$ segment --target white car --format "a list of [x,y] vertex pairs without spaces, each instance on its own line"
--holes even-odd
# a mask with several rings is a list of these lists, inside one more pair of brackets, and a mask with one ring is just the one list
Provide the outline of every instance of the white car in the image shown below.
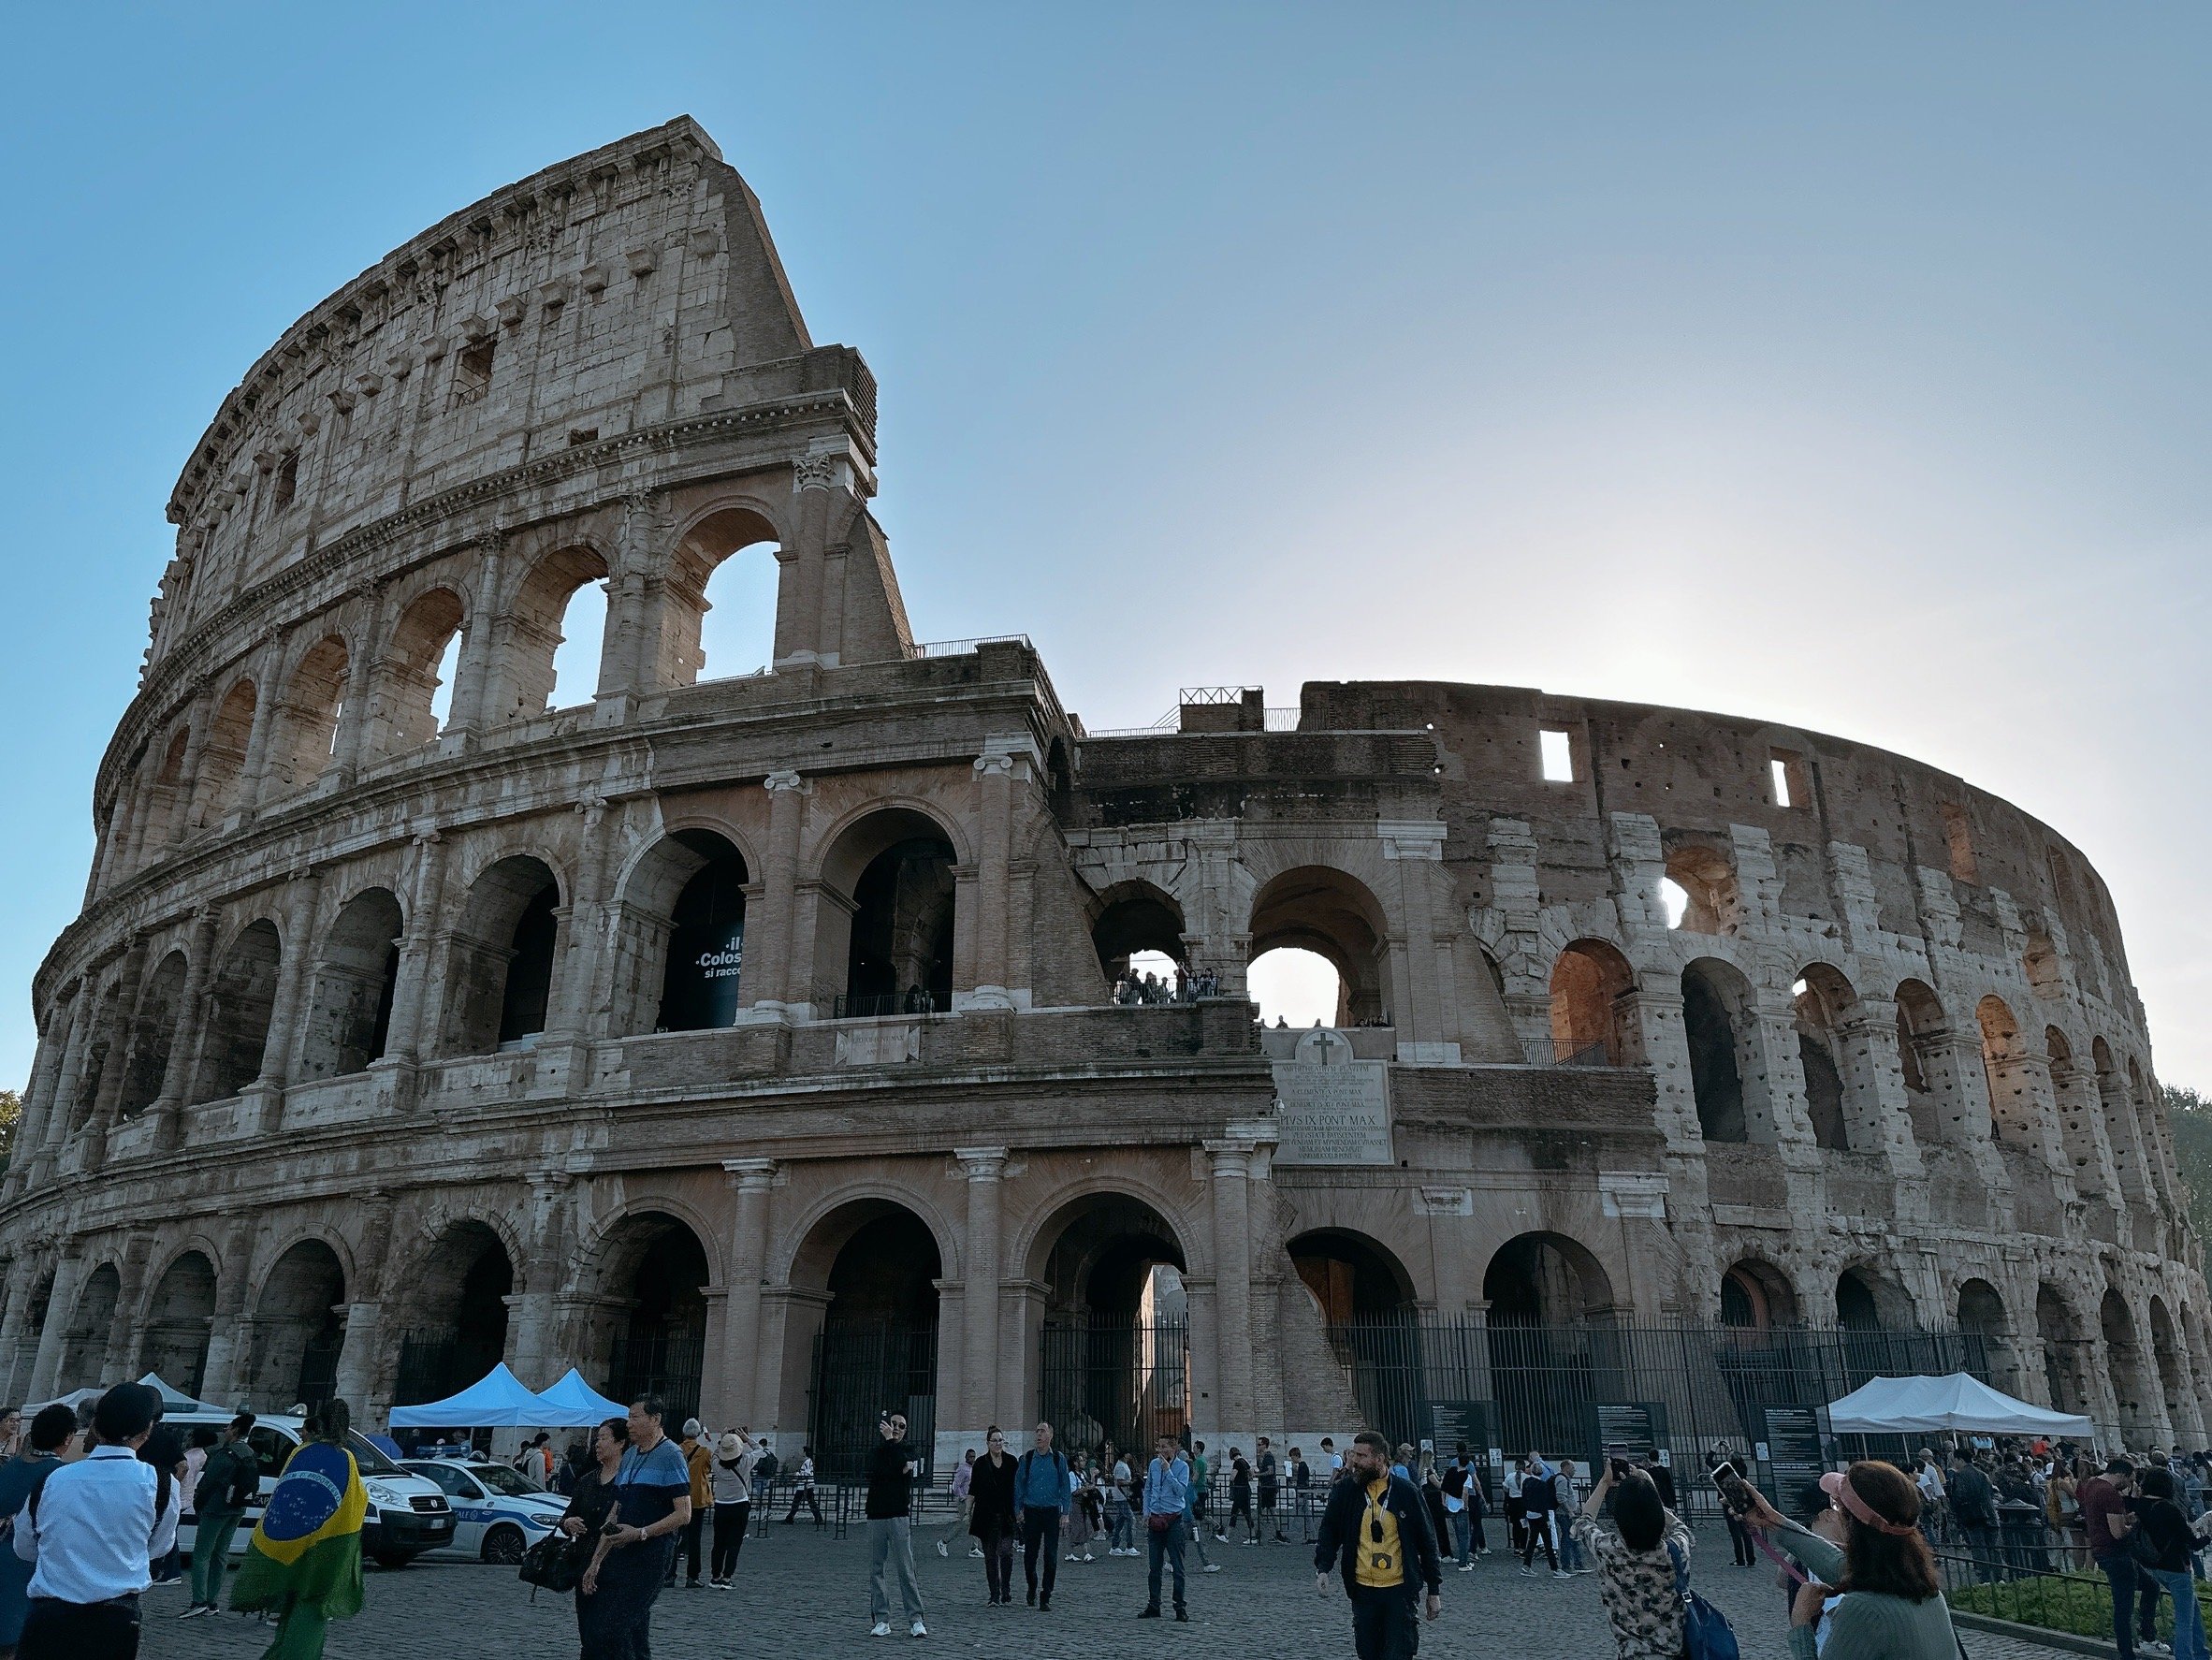
[[538,1490],[512,1467],[496,1463],[459,1458],[406,1460],[403,1468],[436,1484],[447,1497],[457,1522],[451,1548],[472,1553],[491,1564],[518,1565],[528,1547],[539,1541],[556,1527],[568,1504],[562,1496]]
[[[421,1553],[452,1544],[456,1520],[439,1486],[401,1468],[356,1431],[347,1441],[366,1487],[369,1507],[363,1524],[362,1552],[386,1569],[399,1567]],[[289,1415],[261,1415],[248,1437],[261,1463],[260,1493],[265,1499],[302,1437],[301,1419]],[[220,1430],[231,1421],[231,1413],[214,1411],[165,1414],[163,1423],[188,1435],[193,1427],[205,1424]],[[241,1554],[262,1512],[258,1505],[249,1509],[231,1545],[231,1554]],[[196,1530],[188,1524],[180,1530],[179,1548],[189,1555]]]

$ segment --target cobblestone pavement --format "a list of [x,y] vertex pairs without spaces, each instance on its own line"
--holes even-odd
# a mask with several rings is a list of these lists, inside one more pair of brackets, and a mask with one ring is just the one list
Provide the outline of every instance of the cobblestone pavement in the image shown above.
[[[918,1538],[917,1565],[930,1633],[927,1651],[902,1635],[877,1645],[868,1642],[866,1544],[857,1531],[846,1540],[782,1527],[746,1544],[736,1592],[668,1590],[657,1603],[651,1638],[661,1660],[767,1654],[808,1660],[886,1650],[1039,1660],[1113,1653],[1121,1659],[1266,1660],[1351,1653],[1348,1611],[1340,1594],[1325,1601],[1315,1592],[1309,1548],[1206,1546],[1222,1571],[1190,1579],[1191,1625],[1134,1621],[1145,1596],[1143,1558],[1062,1564],[1052,1612],[984,1608],[982,1568],[958,1538],[948,1560]],[[576,1647],[571,1602],[540,1593],[534,1605],[511,1570],[430,1556],[395,1573],[370,1567],[364,1612],[329,1629],[329,1660],[404,1660],[482,1655],[488,1660],[574,1660]],[[1557,1656],[1561,1660],[1611,1660],[1594,1575],[1568,1580],[1525,1577],[1499,1551],[1464,1575],[1447,1569],[1443,1620],[1423,1631],[1422,1659]],[[1786,1660],[1781,1599],[1768,1568],[1730,1568],[1724,1535],[1700,1536],[1698,1587],[1730,1615],[1748,1660]],[[269,1630],[240,1615],[178,1622],[182,1592],[150,1594],[141,1653],[154,1660],[253,1660],[268,1643]],[[1970,1660],[2059,1660],[2050,1648],[1966,1633]]]

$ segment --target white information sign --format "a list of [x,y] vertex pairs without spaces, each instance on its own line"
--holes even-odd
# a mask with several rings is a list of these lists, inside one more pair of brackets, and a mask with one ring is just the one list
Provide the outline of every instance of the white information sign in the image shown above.
[[1354,1060],[1349,1041],[1339,1031],[1317,1027],[1302,1037],[1290,1060],[1273,1063],[1273,1070],[1280,1109],[1280,1140],[1273,1161],[1285,1165],[1393,1164],[1394,1160],[1388,1101],[1387,1062]]

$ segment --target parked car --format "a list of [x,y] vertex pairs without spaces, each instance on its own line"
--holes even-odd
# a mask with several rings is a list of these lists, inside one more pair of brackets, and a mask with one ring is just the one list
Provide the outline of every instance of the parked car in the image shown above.
[[[402,1467],[357,1432],[350,1434],[347,1444],[362,1477],[369,1500],[362,1535],[363,1555],[387,1568],[398,1568],[424,1552],[453,1544],[457,1523],[453,1509],[440,1485]],[[301,1419],[286,1415],[261,1415],[248,1436],[261,1464],[260,1491],[265,1500],[302,1437]],[[226,1412],[164,1414],[163,1423],[186,1432],[198,1424],[226,1427],[232,1415]],[[258,1505],[250,1510],[231,1547],[234,1554],[245,1551],[252,1526],[262,1514]],[[195,1530],[188,1524],[180,1531],[180,1548],[189,1555]]]
[[457,1520],[452,1548],[476,1555],[489,1564],[519,1565],[526,1551],[556,1527],[566,1507],[565,1499],[536,1488],[510,1465],[472,1459],[444,1458],[405,1461],[405,1468],[435,1483],[445,1493]]

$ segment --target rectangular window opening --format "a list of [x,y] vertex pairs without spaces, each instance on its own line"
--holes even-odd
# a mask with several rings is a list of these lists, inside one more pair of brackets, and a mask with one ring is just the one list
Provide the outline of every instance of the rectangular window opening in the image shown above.
[[497,340],[487,339],[463,350],[457,356],[454,372],[452,400],[455,406],[473,403],[484,399],[490,381]]
[[1793,751],[1775,750],[1770,751],[1770,776],[1774,805],[1786,808],[1803,808],[1812,806],[1811,778],[1804,757]]
[[1542,776],[1547,782],[1572,782],[1575,779],[1570,734],[1564,730],[1545,729],[1540,731],[1540,743]]

